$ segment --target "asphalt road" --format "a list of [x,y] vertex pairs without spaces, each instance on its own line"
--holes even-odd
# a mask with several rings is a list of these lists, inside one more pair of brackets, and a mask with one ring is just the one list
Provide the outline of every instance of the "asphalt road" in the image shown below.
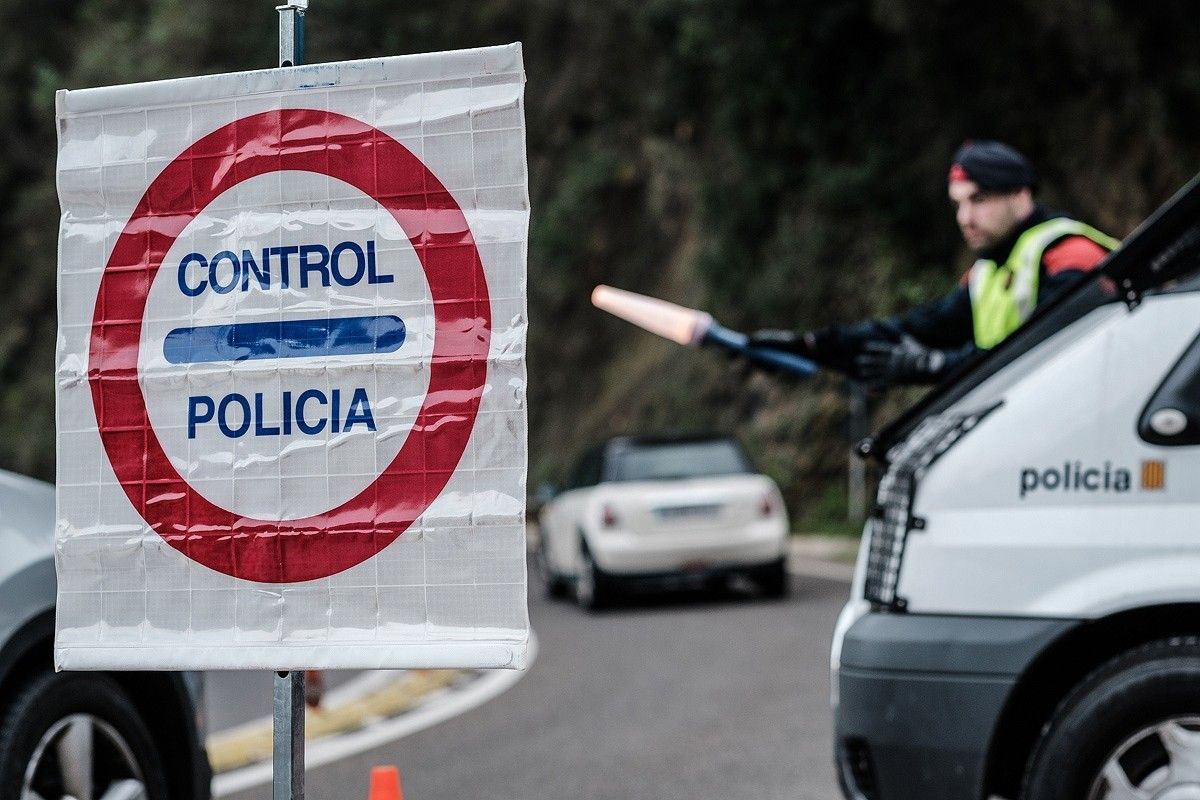
[[[529,609],[541,650],[528,675],[504,695],[464,715],[381,748],[311,771],[306,779],[309,800],[366,800],[369,768],[380,763],[400,766],[406,800],[681,800],[751,798],[758,800],[834,800],[839,797],[832,766],[827,657],[835,618],[848,590],[845,582],[793,576],[793,596],[781,602],[736,595],[655,596],[596,615],[587,615],[568,603],[546,600],[534,585]],[[271,798],[266,786],[233,796],[238,800]]]

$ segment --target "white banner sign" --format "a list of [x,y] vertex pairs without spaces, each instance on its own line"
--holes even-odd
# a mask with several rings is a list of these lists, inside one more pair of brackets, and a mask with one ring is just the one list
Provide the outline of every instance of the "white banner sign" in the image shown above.
[[56,664],[65,669],[520,667],[528,641],[524,536],[526,472],[526,250],[528,211],[521,50],[512,46],[205,77],[58,93],[58,184],[62,208],[59,255],[57,612]]

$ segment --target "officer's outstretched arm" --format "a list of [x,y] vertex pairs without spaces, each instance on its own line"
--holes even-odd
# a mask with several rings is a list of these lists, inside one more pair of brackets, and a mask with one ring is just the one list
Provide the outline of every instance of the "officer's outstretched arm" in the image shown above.
[[855,359],[852,377],[873,386],[908,385],[925,385],[939,382],[977,352],[973,344],[950,350],[927,347],[906,333],[897,343],[879,340],[867,342]]
[[797,354],[813,361],[825,368],[852,375],[855,359],[865,342],[876,339],[898,340],[900,332],[890,326],[888,322],[871,320],[853,325],[834,325],[814,330],[789,330],[767,329],[755,331],[748,335],[748,342],[751,346],[781,350]]
[[922,304],[887,321],[889,325],[929,347],[947,350],[955,350],[974,340],[971,304],[968,288],[960,285],[944,296]]

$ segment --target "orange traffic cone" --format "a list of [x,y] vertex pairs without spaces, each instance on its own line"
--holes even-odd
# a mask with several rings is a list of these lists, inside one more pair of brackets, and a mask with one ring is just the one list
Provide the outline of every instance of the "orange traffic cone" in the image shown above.
[[370,787],[368,800],[403,800],[403,793],[398,769],[394,766],[377,766],[372,768],[370,778]]

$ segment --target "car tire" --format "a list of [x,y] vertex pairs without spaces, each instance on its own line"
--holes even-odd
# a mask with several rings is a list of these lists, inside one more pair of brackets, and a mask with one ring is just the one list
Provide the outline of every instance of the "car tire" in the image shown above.
[[599,568],[585,545],[581,549],[579,560],[579,571],[574,581],[575,599],[580,607],[589,611],[597,611],[609,606],[612,602],[614,590],[612,578]]
[[552,599],[563,599],[569,594],[569,583],[561,576],[556,573],[550,563],[546,548],[544,536],[539,538],[539,542],[534,552],[535,565],[540,576],[547,596]]
[[[1155,642],[1123,654],[1094,672],[1063,702],[1044,729],[1031,757],[1021,795],[1022,800],[1058,800],[1065,798],[1104,800],[1111,798],[1164,796],[1175,783],[1193,789],[1200,776],[1195,766],[1200,763],[1200,639],[1189,637]],[[1177,764],[1187,765],[1189,769],[1172,769]]]
[[143,797],[147,800],[167,800],[167,787],[162,760],[134,703],[116,681],[103,674],[83,673],[42,673],[19,689],[0,717],[0,798],[84,796],[99,797]]
[[753,578],[754,582],[758,587],[761,594],[767,598],[778,599],[786,597],[789,591],[789,578],[786,566],[786,559],[780,558],[779,560],[759,569]]

